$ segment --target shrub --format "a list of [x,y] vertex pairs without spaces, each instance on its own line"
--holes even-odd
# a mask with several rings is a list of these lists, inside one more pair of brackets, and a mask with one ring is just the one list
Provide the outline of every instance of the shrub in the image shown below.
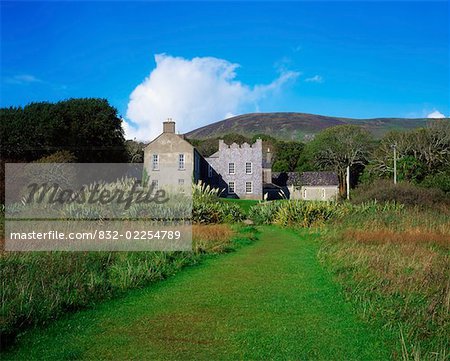
[[192,213],[192,219],[193,223],[205,224],[218,223],[228,223],[239,222],[245,219],[245,215],[239,206],[235,204],[231,204],[217,201],[211,202],[200,201],[194,199]]
[[284,202],[276,214],[275,223],[284,226],[292,226],[309,227],[315,224],[324,222],[330,219],[334,215],[336,215],[337,208],[339,207],[335,202],[331,203],[327,202],[319,202],[296,200]]
[[340,206],[336,203],[295,200],[285,200],[281,201],[274,201],[257,204],[250,209],[250,218],[257,224],[268,224],[273,223],[284,226],[290,226],[309,227],[314,224],[326,221],[336,214],[338,209]]
[[240,207],[236,204],[227,203],[218,201],[220,192],[219,189],[213,188],[200,182],[194,185],[193,186],[192,222],[200,224],[223,223],[228,223],[239,222],[245,219],[245,215]]
[[438,189],[425,189],[406,182],[399,183],[396,185],[387,180],[379,180],[371,184],[364,184],[355,189],[351,198],[353,203],[358,204],[371,201],[384,202],[394,202],[403,204],[409,206],[429,207],[444,206],[450,206],[450,197],[446,196],[444,192]]
[[256,224],[270,224],[274,221],[276,213],[277,213],[281,205],[281,201],[270,201],[268,202],[262,202],[255,205],[250,208],[249,214],[249,218]]
[[329,221],[333,219],[341,221],[344,219],[358,219],[358,217],[377,216],[384,216],[389,217],[396,213],[403,211],[404,205],[393,202],[380,203],[376,201],[371,201],[359,204],[354,204],[347,202],[340,203],[332,202],[313,201],[291,200],[285,200],[281,201],[272,201],[260,203],[250,208],[249,217],[255,224],[269,224],[273,223],[284,226],[288,226],[309,227]]
[[447,171],[449,172],[434,174],[426,176],[422,183],[420,185],[427,188],[435,188],[439,189],[448,194],[450,193],[450,171]]

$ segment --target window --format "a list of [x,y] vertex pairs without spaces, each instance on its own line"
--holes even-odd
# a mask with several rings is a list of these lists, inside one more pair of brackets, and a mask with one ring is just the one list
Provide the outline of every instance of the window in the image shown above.
[[251,180],[250,182],[246,182],[245,185],[245,189],[246,193],[252,193],[253,191],[253,186]]
[[326,192],[325,188],[322,188],[322,199],[325,199],[326,197]]
[[246,174],[252,174],[252,163],[250,162],[246,162],[245,168],[246,172]]
[[182,179],[178,179],[178,183],[180,190],[181,193],[184,193],[184,189],[185,191],[184,186],[185,182],[184,181],[186,180]]
[[157,154],[153,154],[152,159],[152,170],[159,170],[159,155]]
[[212,176],[212,169],[211,165],[208,164],[208,177],[211,178]]
[[307,195],[307,192],[306,187],[303,191],[303,199],[306,199]]
[[153,191],[159,190],[158,189],[159,185],[158,180],[152,180],[152,185]]
[[228,166],[229,170],[229,174],[235,174],[235,163],[229,163]]
[[235,182],[232,181],[228,183],[228,193],[233,194],[235,193]]
[[178,169],[180,170],[184,170],[185,168],[185,159],[184,154],[179,154],[178,165]]

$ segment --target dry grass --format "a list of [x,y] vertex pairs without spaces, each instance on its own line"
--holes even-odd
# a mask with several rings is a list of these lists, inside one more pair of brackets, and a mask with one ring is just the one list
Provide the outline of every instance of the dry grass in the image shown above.
[[347,230],[343,233],[343,237],[347,240],[352,240],[359,243],[386,244],[387,243],[401,244],[408,246],[419,244],[426,244],[437,245],[445,249],[450,249],[450,235],[442,232],[438,229],[435,231],[429,231],[418,228],[413,228],[403,232],[398,232],[387,229],[378,229],[373,231],[365,230]]
[[211,224],[209,225],[193,225],[192,228],[193,246],[194,252],[205,253],[221,253],[225,251],[231,247],[232,238],[235,233],[231,226],[227,224]]

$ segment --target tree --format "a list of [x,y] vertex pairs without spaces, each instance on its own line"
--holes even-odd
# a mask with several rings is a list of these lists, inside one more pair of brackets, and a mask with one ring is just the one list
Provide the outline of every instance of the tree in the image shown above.
[[141,142],[138,142],[134,140],[127,140],[125,143],[128,154],[128,161],[131,163],[142,163],[144,160],[144,152],[145,144]]
[[289,164],[284,160],[278,160],[274,162],[272,166],[272,171],[275,172],[289,172]]
[[416,130],[411,133],[411,144],[415,157],[426,165],[428,172],[433,172],[439,169],[450,167],[450,120],[446,119],[440,119],[429,122],[427,128],[420,129]]
[[372,176],[385,178],[393,176],[394,168],[394,156],[393,147],[396,146],[396,152],[397,162],[399,162],[405,157],[412,154],[412,144],[410,134],[411,133],[398,131],[391,131],[386,134],[378,143],[371,155],[370,165],[366,168]]
[[48,102],[32,103],[23,108],[19,107],[4,108],[0,109],[0,129],[2,136],[1,158],[13,161],[32,161],[60,151],[70,151],[79,162],[122,162],[127,161],[127,153],[124,142],[124,133],[122,127],[122,121],[118,115],[116,109],[108,104],[107,100],[103,99],[85,98],[87,99],[71,99],[53,104]]
[[393,171],[393,145],[396,147],[397,166],[399,173],[399,179],[401,179],[419,182],[428,175],[444,171],[450,168],[450,120],[436,120],[429,123],[426,128],[417,129],[406,132],[393,131],[385,135],[381,140],[373,152],[371,161],[368,167],[368,171],[372,174],[378,177],[392,177]]
[[280,141],[276,143],[274,162],[274,168],[276,164],[282,164],[285,169],[280,171],[286,171],[291,172],[295,171],[303,150],[304,148],[304,144],[299,142],[292,141],[286,142]]
[[369,154],[373,140],[369,132],[355,125],[341,125],[325,129],[316,135],[315,139],[308,144],[312,155],[314,164],[319,168],[325,170],[334,170],[338,175],[340,183],[340,193],[344,195],[346,186],[346,171],[347,167],[352,167],[356,165],[364,165],[367,163]]

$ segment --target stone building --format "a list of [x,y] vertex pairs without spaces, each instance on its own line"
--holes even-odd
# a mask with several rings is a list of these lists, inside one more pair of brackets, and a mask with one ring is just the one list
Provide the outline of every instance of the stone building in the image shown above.
[[229,197],[243,198],[248,199],[263,199],[263,165],[262,142],[259,138],[255,143],[251,145],[247,143],[240,145],[234,143],[230,145],[225,144],[223,140],[219,140],[219,150],[215,153],[206,159],[208,166],[208,176],[207,183],[222,190],[222,195]]
[[177,187],[186,191],[192,186],[192,182],[202,181],[221,190],[221,195],[227,197],[251,199],[262,199],[264,182],[271,183],[271,172],[270,151],[267,157],[263,157],[262,142],[259,138],[253,145],[245,143],[241,145],[234,143],[230,145],[225,144],[223,140],[219,140],[219,150],[208,158],[203,158],[195,148],[180,135],[175,133],[175,123],[170,120],[163,123],[163,133],[148,144],[144,150],[144,169],[149,181],[157,187],[173,188]]
[[155,188],[163,187],[168,190],[173,189],[181,191],[191,191],[192,182],[201,179],[201,156],[195,148],[180,135],[175,133],[175,122],[169,120],[163,123],[163,133],[161,134],[147,145],[144,150],[144,173],[148,178],[148,182],[153,184]]
[[275,199],[281,196],[292,199],[315,200],[336,200],[339,192],[339,183],[337,175],[333,172],[271,173],[271,153],[269,149],[264,153],[261,138],[251,145],[246,143],[239,145],[235,143],[227,145],[223,140],[219,140],[219,150],[209,157],[205,158],[181,135],[175,133],[175,122],[169,120],[163,123],[163,133],[148,144],[144,150],[144,169],[149,181],[157,188],[163,187],[166,189],[173,188],[186,192],[191,192],[192,183],[201,180],[205,183],[221,190],[221,196],[248,199],[263,199],[266,193],[267,199]]

